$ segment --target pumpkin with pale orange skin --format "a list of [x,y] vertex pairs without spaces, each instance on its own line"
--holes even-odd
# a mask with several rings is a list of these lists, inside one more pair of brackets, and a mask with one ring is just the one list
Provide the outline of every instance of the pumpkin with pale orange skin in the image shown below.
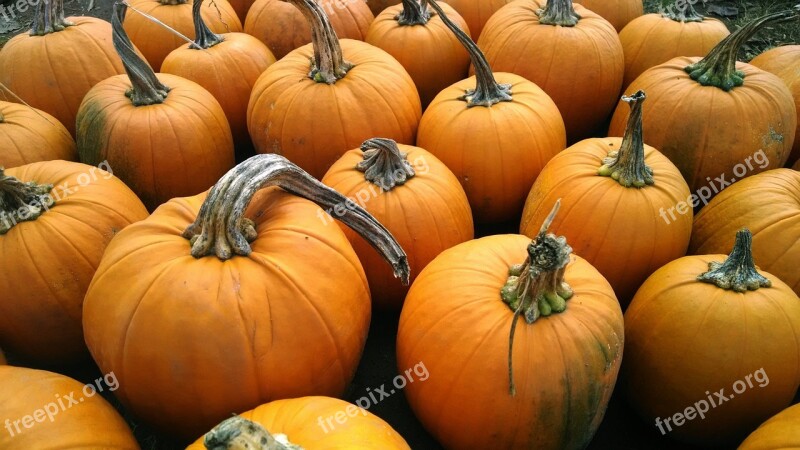
[[797,404],[780,412],[765,422],[757,429],[747,437],[738,448],[738,450],[768,450],[796,448],[800,447],[800,404]]
[[68,131],[56,118],[43,111],[15,103],[0,101],[0,167],[10,168],[40,161],[57,160],[69,160],[73,161],[77,159],[75,143]]
[[576,2],[582,5],[587,9],[601,16],[614,26],[617,32],[621,32],[627,24],[638,17],[643,15],[644,11],[643,0],[576,0]]

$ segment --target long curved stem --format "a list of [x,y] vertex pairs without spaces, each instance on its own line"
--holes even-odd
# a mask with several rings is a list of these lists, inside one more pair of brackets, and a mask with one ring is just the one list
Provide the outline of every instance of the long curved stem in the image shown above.
[[344,76],[354,65],[344,60],[340,43],[336,34],[322,8],[313,0],[285,0],[297,7],[308,21],[312,31],[312,44],[314,51],[314,57],[309,74],[310,78],[319,83],[333,84]]
[[545,7],[537,11],[540,24],[568,27],[572,27],[578,24],[581,17],[575,12],[572,0],[547,0]]
[[222,422],[204,436],[204,446],[209,450],[304,450],[300,446],[290,443],[285,435],[277,434],[272,434],[261,425],[257,423],[238,416],[234,416]]
[[756,290],[762,287],[770,287],[772,284],[770,280],[758,273],[752,255],[752,236],[750,231],[745,228],[737,232],[734,246],[728,258],[723,262],[709,262],[709,271],[697,276],[698,281],[714,284],[720,288],[737,292],[745,292],[749,290]]
[[623,95],[622,100],[629,104],[631,109],[625,133],[619,150],[612,150],[602,162],[602,166],[598,170],[598,174],[602,176],[608,176],[617,181],[624,187],[641,187],[654,184],[653,170],[645,163],[642,118],[642,104],[646,97],[645,92],[640,90],[629,97]]
[[374,138],[366,141],[360,147],[363,152],[363,160],[357,164],[356,169],[365,173],[365,179],[379,186],[385,191],[389,191],[397,185],[402,185],[409,179],[415,176],[415,171],[406,158],[407,154],[401,152],[394,140],[383,138]]
[[6,234],[12,228],[20,222],[34,220],[40,216],[54,204],[54,199],[49,193],[53,188],[53,184],[38,184],[32,181],[25,183],[14,177],[5,175],[4,169],[0,166],[0,235]]
[[39,0],[36,6],[36,10],[33,19],[30,35],[35,36],[40,36],[59,31],[75,24],[65,19],[63,0]]
[[403,9],[395,18],[399,25],[407,26],[424,25],[428,22],[431,16],[427,8],[428,0],[402,0]]
[[195,38],[194,45],[190,48],[201,49],[207,49],[224,41],[223,36],[213,33],[202,18],[201,9],[203,0],[195,0],[192,6],[192,10],[195,33]]

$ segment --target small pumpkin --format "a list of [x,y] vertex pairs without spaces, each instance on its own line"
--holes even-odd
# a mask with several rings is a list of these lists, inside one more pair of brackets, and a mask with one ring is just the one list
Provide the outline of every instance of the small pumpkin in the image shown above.
[[709,446],[729,446],[739,442],[765,420],[790,405],[800,383],[800,298],[776,276],[766,272],[759,273],[752,258],[750,232],[744,229],[737,232],[734,247],[727,259],[722,255],[699,255],[680,258],[659,269],[640,288],[625,314],[626,343],[622,383],[632,406],[646,421],[664,434],[689,444]]
[[43,111],[20,104],[0,101],[0,167],[14,167],[40,161],[55,160],[77,160],[75,143],[67,129],[53,116]]
[[[310,450],[331,450],[338,449],[367,450],[375,449],[388,450],[411,450],[405,440],[382,419],[363,409],[339,399],[319,396],[306,397],[273,401],[234,417],[228,418],[191,445],[185,450],[204,450],[208,448],[224,448],[228,450],[285,450],[299,448]],[[339,416],[345,414],[346,421],[340,423]]]
[[641,0],[576,0],[576,2],[582,5],[587,9],[598,14],[612,24],[618,33],[629,23],[644,14],[644,2]]
[[447,3],[455,9],[462,18],[466,21],[469,31],[476,41],[477,41],[485,25],[492,15],[501,8],[513,0],[449,0]]
[[800,404],[797,404],[780,412],[765,422],[757,429],[747,437],[743,443],[738,448],[738,450],[770,450],[796,448],[800,447]]

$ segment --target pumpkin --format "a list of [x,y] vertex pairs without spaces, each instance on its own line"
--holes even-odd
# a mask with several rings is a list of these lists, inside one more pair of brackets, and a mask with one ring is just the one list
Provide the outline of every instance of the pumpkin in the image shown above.
[[793,288],[796,294],[800,295],[800,273],[797,269],[800,265],[800,172],[790,169],[776,169],[743,179],[722,192],[700,211],[694,222],[690,252],[695,255],[724,253],[730,241],[725,238],[744,226],[752,231],[754,246],[754,257],[759,263],[760,267],[776,276]]
[[747,438],[738,448],[738,450],[769,450],[795,448],[800,447],[800,407],[800,403],[788,408],[777,414],[765,422],[757,429],[747,437]]
[[193,44],[186,44],[171,52],[165,59],[162,65],[162,72],[179,76],[198,83],[212,94],[219,102],[231,127],[234,143],[237,150],[252,147],[247,128],[247,104],[254,84],[263,71],[277,60],[266,46],[254,37],[244,33],[233,33],[215,34],[207,26],[200,12],[203,0],[196,0],[193,5],[196,38]]
[[[411,450],[405,440],[384,421],[366,410],[339,399],[319,396],[310,396],[301,398],[278,400],[259,406],[238,416],[228,418],[187,448],[187,450],[204,450],[208,448],[224,448],[230,450],[260,449],[273,450],[299,447],[308,450],[346,449],[359,450]],[[338,420],[341,414],[346,414],[344,423]]]
[[229,2],[236,13],[237,16],[242,24],[244,23],[247,15],[255,0],[229,0]]
[[[141,52],[149,63],[156,71],[160,71],[163,61],[170,52],[186,43],[184,39],[163,26],[166,25],[189,39],[195,39],[195,35],[192,0],[134,0],[129,3],[136,10],[136,14],[129,15],[125,18],[124,27],[131,40]],[[202,17],[212,32],[217,33],[242,32],[242,25],[233,8],[227,0],[217,0],[207,3],[201,12]],[[163,24],[156,23],[140,13],[146,14],[162,22]]]
[[[473,223],[467,197],[457,179],[447,167],[434,156],[422,148],[398,144],[388,139],[369,139],[358,149],[348,151],[332,166],[321,181],[366,209],[390,231],[407,253],[412,274],[416,274],[445,249],[473,238]],[[374,304],[385,309],[400,309],[408,289],[398,286],[391,270],[381,262],[380,256],[369,244],[349,228],[342,226],[365,270]],[[339,209],[328,213],[335,216],[346,205],[339,205]]]
[[659,269],[639,289],[625,315],[626,342],[622,384],[634,409],[661,433],[690,444],[709,446],[729,446],[739,442],[765,420],[790,404],[800,383],[800,298],[776,276],[756,269],[752,256],[750,231],[744,229],[736,232],[736,240],[731,255],[699,255],[680,258]]
[[0,346],[21,359],[43,365],[58,366],[76,362],[88,356],[81,329],[81,309],[85,293],[98,266],[106,245],[119,230],[147,216],[144,206],[124,184],[110,173],[111,167],[102,163],[100,168],[67,161],[45,161],[0,171],[0,255],[3,271],[0,281]]
[[[596,13],[611,23],[618,32],[624,29],[627,24],[644,14],[644,5],[642,0],[576,0],[576,2],[582,5],[586,8]],[[691,7],[691,2],[688,6]]]
[[619,370],[623,347],[623,320],[620,306],[608,282],[585,260],[572,254],[564,238],[547,234],[548,220],[534,240],[520,235],[494,235],[464,243],[444,251],[419,274],[408,294],[400,318],[397,342],[397,363],[401,371],[423,360],[430,375],[423,383],[408,383],[404,391],[417,418],[446,449],[573,449],[586,447],[601,422]]
[[[256,0],[249,12],[244,27],[245,32],[256,37],[268,46],[279,60],[292,51],[312,42],[312,29],[306,17],[292,4],[284,0]],[[366,2],[362,0],[320,0],[319,5],[324,11],[337,35],[343,39],[364,40],[374,16]]]
[[[778,76],[789,88],[793,96],[797,113],[800,115],[800,45],[789,45],[771,49],[755,57],[750,63],[754,66]],[[800,157],[800,120],[796,130],[794,143],[789,160],[790,161],[798,160]]]
[[420,100],[414,82],[400,64],[386,52],[364,42],[345,39],[339,41],[320,5],[313,0],[290,0],[308,20],[313,30],[313,43],[295,50],[267,69],[256,82],[248,106],[248,126],[251,137],[258,153],[274,152],[284,156],[317,178],[321,178],[334,162],[345,152],[360,145],[364,140],[377,136],[390,138],[400,143],[413,144],[421,114]]
[[[624,71],[623,49],[616,32],[610,23],[598,15],[580,5],[573,5],[571,0],[533,0],[512,2],[501,9],[488,21],[477,45],[484,50],[488,63],[494,70],[514,73],[535,83],[551,97],[561,112],[567,131],[567,142],[571,144],[595,135],[606,126],[607,120],[619,97]],[[524,53],[524,49],[536,49],[534,53]]]
[[197,194],[207,189],[234,164],[234,150],[230,128],[220,105],[209,92],[194,82],[174,75],[156,74],[133,50],[129,39],[121,24],[126,12],[125,4],[115,4],[113,18],[114,42],[128,74],[107,79],[93,87],[82,102],[77,119],[78,134],[77,146],[81,161],[93,165],[105,160],[113,167],[117,175],[137,193],[149,210],[174,197]]
[[693,56],[702,57],[707,55],[709,51],[730,34],[726,25],[720,20],[704,17],[697,13],[691,3],[683,2],[685,9],[677,10],[674,6],[663,13],[647,14],[633,19],[619,34],[625,57],[625,69],[623,86],[627,86],[646,70],[680,56]]
[[[704,58],[694,57],[679,57],[645,71],[626,89],[647,91],[649,99],[644,108],[644,132],[649,144],[659,149],[680,169],[692,191],[704,196],[706,201],[729,184],[744,177],[772,168],[782,167],[788,159],[796,127],[797,115],[791,93],[779,78],[748,64],[735,62],[736,54],[741,45],[764,25],[795,14],[788,11],[771,14],[752,21],[727,37]],[[616,108],[609,129],[609,136],[622,136],[628,107],[622,104]],[[742,161],[759,157],[769,163],[740,170]]]
[[388,7],[402,3],[401,0],[371,0],[366,2],[371,10],[374,16],[378,17],[377,16]]
[[447,3],[460,14],[467,23],[469,32],[477,40],[490,17],[501,8],[513,0],[449,0]]
[[0,435],[0,449],[79,449],[98,448],[120,450],[140,450],[130,429],[122,417],[98,392],[114,391],[118,386],[112,373],[84,385],[73,379],[56,373],[20,367],[0,366],[0,402],[3,406],[5,428]]
[[573,249],[597,269],[609,281],[624,309],[645,279],[663,265],[686,254],[692,229],[692,213],[689,190],[678,169],[656,149],[642,143],[642,109],[646,94],[641,91],[622,99],[632,107],[624,138],[595,138],[581,141],[555,156],[544,168],[531,189],[526,202],[519,232],[532,238],[537,234],[539,225],[548,214],[550,205],[560,197],[569,207],[569,214],[556,219],[553,226],[568,239]]
[[[123,230],[109,245],[85,299],[83,324],[88,347],[102,372],[116,372],[121,387],[115,394],[129,411],[149,424],[180,438],[195,438],[229,415],[273,400],[310,395],[342,396],[355,373],[368,331],[371,309],[368,285],[360,262],[341,230],[325,221],[325,212],[313,203],[296,197],[303,196],[329,209],[347,198],[320,183],[280,155],[255,155],[227,173],[210,191],[193,197],[173,199],[160,207],[150,217]],[[388,231],[363,209],[354,204],[340,219],[360,232],[391,262],[396,274],[407,282],[409,277],[407,257]]]
[[5,100],[27,104],[54,116],[74,137],[76,113],[83,98],[92,86],[108,77],[123,73],[123,67],[116,56],[111,41],[111,28],[107,21],[90,17],[74,17],[64,18],[63,0],[39,0],[32,27],[29,33],[18,34],[5,43],[0,51],[0,82],[14,94],[7,94],[5,88],[0,95]]
[[[378,15],[370,26],[366,38],[366,42],[384,50],[397,59],[407,71],[413,80],[418,90],[424,110],[434,97],[445,88],[466,77],[470,61],[468,53],[438,15],[431,15],[427,7],[427,1],[404,0],[401,5],[389,7]],[[448,17],[469,36],[469,30],[465,21],[451,6],[441,3],[441,7]]]
[[449,86],[437,95],[426,110],[420,122],[417,145],[429,151],[446,164],[457,177],[466,191],[475,221],[479,223],[496,223],[518,219],[529,188],[548,160],[566,147],[566,138],[563,122],[556,106],[542,89],[518,75],[507,73],[493,73],[479,47],[448,18],[438,3],[431,1],[430,5],[466,48],[476,69],[476,75]]
[[15,103],[0,101],[0,167],[14,167],[40,161],[55,160],[77,160],[75,143],[67,129],[53,116],[43,111]]

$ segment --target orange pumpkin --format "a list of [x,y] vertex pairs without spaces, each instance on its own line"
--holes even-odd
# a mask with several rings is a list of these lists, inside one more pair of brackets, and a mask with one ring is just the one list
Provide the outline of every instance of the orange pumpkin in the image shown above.
[[116,76],[99,83],[87,94],[80,108],[77,120],[78,131],[77,146],[81,161],[94,165],[105,159],[113,167],[119,177],[137,193],[149,210],[174,197],[197,194],[207,189],[234,164],[234,152],[231,131],[222,108],[214,97],[200,85],[175,75],[163,74],[156,75],[148,65],[136,55],[121,24],[126,12],[125,4],[115,4],[115,10],[112,18],[115,44],[128,74]]
[[[463,243],[443,252],[420,273],[409,291],[400,318],[397,342],[397,362],[401,372],[423,360],[430,375],[424,382],[408,384],[403,390],[416,416],[446,449],[543,449],[586,448],[602,419],[617,376],[623,351],[623,319],[619,305],[608,282],[588,262],[573,254],[563,238],[546,233],[552,215],[534,240],[518,235],[495,235]],[[509,325],[513,347],[509,343]]]
[[[380,418],[367,411],[345,401],[328,397],[313,396],[307,397],[273,401],[226,420],[188,447],[187,450],[204,450],[208,448],[224,448],[230,450],[263,449],[271,449],[274,441],[290,446],[295,445],[307,450],[332,450],[336,449],[365,450],[379,449],[384,450],[410,450],[409,446],[401,436]],[[344,422],[339,422],[339,416],[346,413]]]
[[[312,29],[306,17],[290,2],[283,0],[256,0],[249,12],[244,27],[245,32],[256,37],[268,46],[278,59],[282,58],[293,50],[312,42]],[[324,11],[337,35],[342,39],[353,39],[363,41],[374,18],[367,3],[362,0],[320,0],[319,5]]]
[[255,2],[255,0],[229,0],[229,2],[236,13],[241,23],[243,24],[250,9]]
[[455,9],[466,22],[471,35],[477,40],[481,33],[486,23],[493,14],[512,0],[449,0],[447,3]]
[[625,315],[626,342],[622,384],[634,409],[660,432],[683,442],[707,446],[729,446],[739,442],[765,420],[790,404],[800,384],[800,298],[777,277],[766,272],[758,272],[751,256],[751,233],[745,229],[738,231],[731,256],[717,255],[688,256],[669,263],[654,273],[640,288]]
[[788,408],[777,414],[768,420],[752,433],[748,437],[738,448],[738,450],[768,450],[796,448],[800,447],[800,403]]
[[402,3],[401,0],[368,0],[367,3],[371,10],[374,16],[377,16],[388,7]]
[[[512,2],[501,9],[488,21],[477,45],[484,50],[489,65],[496,71],[512,72],[537,84],[551,97],[561,112],[567,131],[567,142],[571,144],[596,135],[605,125],[619,97],[624,73],[623,49],[616,32],[610,23],[598,15],[580,5],[573,5],[571,0],[532,0]],[[535,49],[535,54],[520,53],[526,49]]]
[[[325,213],[316,205],[294,195],[312,199],[327,208],[344,203],[347,198],[323,185],[279,155],[255,155],[226,174],[210,192],[192,197],[173,199],[156,210],[150,217],[123,230],[110,244],[86,296],[83,321],[87,346],[103,372],[115,371],[121,386],[115,394],[126,408],[147,423],[181,438],[194,438],[231,414],[277,399],[311,395],[342,396],[356,370],[367,335],[371,312],[369,290],[361,264],[340,228],[325,221]],[[392,264],[396,273],[407,282],[409,273],[405,254],[386,229],[358,205],[340,218],[364,234]],[[260,186],[277,186],[257,193]]]
[[586,8],[596,13],[611,23],[618,32],[622,30],[629,23],[644,14],[644,5],[642,0],[576,0],[576,2],[582,5]]
[[63,0],[40,0],[30,33],[18,34],[5,43],[0,51],[0,83],[16,95],[9,95],[4,88],[1,95],[4,100],[15,102],[24,102],[53,116],[75,136],[75,119],[81,101],[92,86],[108,77],[123,73],[123,67],[116,55],[111,40],[111,27],[107,21],[91,17],[74,17],[64,18]]
[[0,258],[4,273],[0,277],[0,346],[21,359],[43,365],[54,366],[72,363],[87,356],[81,328],[81,308],[85,294],[106,246],[115,234],[126,226],[147,216],[147,211],[133,193],[107,170],[113,170],[105,163],[98,168],[66,161],[45,161],[0,171]]
[[55,117],[43,111],[15,103],[0,101],[0,167],[14,167],[40,161],[55,160],[77,160],[75,143],[68,131]]
[[[473,223],[468,200],[458,180],[442,162],[422,148],[399,144],[387,139],[371,139],[364,142],[361,148],[347,152],[329,169],[322,182],[343,194],[364,208],[386,226],[407,253],[412,274],[416,274],[445,249],[473,238]],[[374,303],[383,308],[397,309],[401,307],[408,289],[398,286],[391,270],[381,262],[380,255],[363,239],[350,229],[342,227],[364,267]],[[339,205],[339,210],[329,211],[333,215],[339,214],[346,205]]]

